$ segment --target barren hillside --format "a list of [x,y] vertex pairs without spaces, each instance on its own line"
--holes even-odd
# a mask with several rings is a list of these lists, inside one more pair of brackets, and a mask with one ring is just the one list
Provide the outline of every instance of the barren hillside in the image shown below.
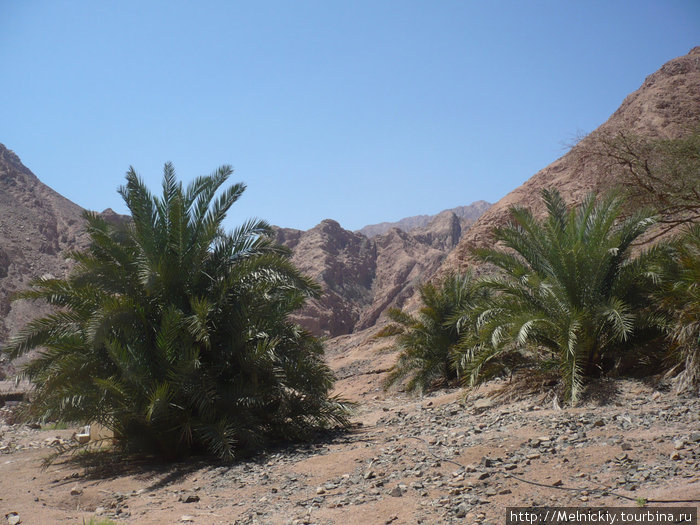
[[465,267],[468,263],[471,248],[487,246],[490,242],[492,228],[502,225],[508,220],[510,207],[518,205],[531,208],[537,213],[544,213],[540,198],[540,191],[545,188],[558,188],[564,198],[571,203],[579,202],[590,190],[601,191],[615,184],[615,176],[605,159],[591,153],[595,148],[594,143],[600,135],[614,135],[621,131],[653,138],[670,138],[677,137],[700,124],[700,47],[695,47],[686,55],[667,62],[658,71],[647,77],[639,89],[626,97],[617,111],[602,125],[572,148],[568,153],[534,175],[521,186],[513,190],[487,210],[465,234],[454,251],[448,256],[440,271]]
[[[23,164],[15,153],[0,143],[0,343],[30,320],[46,311],[39,304],[22,301],[11,302],[13,294],[27,287],[31,280],[44,275],[63,276],[69,271],[71,263],[65,256],[68,251],[85,247],[87,240],[83,230],[82,208],[59,194],[44,184]],[[123,220],[123,216],[109,209],[102,212],[105,219],[114,221]]]
[[370,239],[361,233],[345,230],[334,220],[325,220],[315,227],[307,231],[277,228],[278,241],[293,250],[293,262],[304,272],[323,285],[324,295],[320,300],[310,302],[296,317],[301,324],[315,333],[333,337],[372,327],[388,307],[400,307],[413,295],[415,285],[431,277],[439,267],[446,255],[457,243],[465,229],[471,222],[448,210],[437,215],[425,226],[406,232],[395,227]]
[[67,250],[83,246],[85,239],[81,236],[83,209],[63,197],[45,185],[27,168],[22,164],[18,156],[0,144],[0,343],[12,332],[37,313],[36,306],[20,302],[10,303],[11,296],[17,291],[24,288],[31,279],[47,274],[63,276],[70,266],[63,253]]

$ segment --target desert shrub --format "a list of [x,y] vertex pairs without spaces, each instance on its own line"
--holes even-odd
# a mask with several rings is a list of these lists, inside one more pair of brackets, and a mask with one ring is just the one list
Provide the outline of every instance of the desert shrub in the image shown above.
[[97,214],[85,214],[90,245],[86,252],[70,254],[77,266],[67,279],[39,279],[19,298],[42,299],[57,308],[53,314],[30,322],[5,350],[11,359],[38,348],[38,356],[25,366],[22,373],[35,383],[36,391],[28,415],[41,420],[95,422],[114,432],[117,445],[123,450],[154,453],[169,459],[202,452],[226,459],[276,440],[304,438],[317,429],[347,422],[344,404],[329,395],[334,380],[323,360],[321,342],[288,320],[288,314],[319,293],[319,288],[290,264],[288,251],[274,242],[272,229],[265,221],[251,220],[228,233],[221,226],[228,211],[246,188],[240,183],[221,189],[233,170],[225,165],[209,176],[198,177],[185,189],[176,179],[172,165],[165,164],[162,196],[154,197],[131,168],[120,191],[133,220],[123,224],[109,224]]
[[543,220],[538,220],[525,208],[511,208],[512,222],[494,232],[500,246],[476,251],[478,256],[499,270],[481,282],[494,293],[464,318],[475,325],[477,332],[468,332],[456,352],[456,363],[467,384],[475,384],[487,376],[486,372],[519,354],[537,363],[540,369],[556,369],[563,380],[566,394],[573,405],[577,400],[585,377],[609,370],[624,349],[632,348],[636,338],[653,330],[652,322],[641,312],[649,305],[648,292],[659,280],[656,249],[633,256],[631,246],[654,222],[650,214],[642,211],[619,221],[623,202],[616,194],[610,194],[598,200],[591,194],[576,208],[568,209],[558,191],[541,192],[549,215]]
[[654,233],[656,237],[671,231],[679,232],[683,227],[700,221],[700,127],[687,129],[681,136],[673,138],[653,138],[622,132],[611,134],[595,134],[587,141],[586,152],[601,159],[605,168],[605,175],[608,180],[612,177],[627,197],[628,209],[642,206],[656,210],[659,226]]
[[448,384],[458,378],[451,354],[460,337],[459,328],[456,324],[455,317],[458,312],[462,312],[479,302],[484,295],[484,290],[479,288],[471,272],[463,275],[453,274],[443,279],[439,284],[425,283],[418,288],[422,304],[416,316],[398,309],[388,310],[388,316],[394,322],[379,332],[378,337],[395,337],[394,347],[399,351],[398,359],[388,374],[385,384],[388,387],[407,378],[406,390],[421,393],[440,384]]

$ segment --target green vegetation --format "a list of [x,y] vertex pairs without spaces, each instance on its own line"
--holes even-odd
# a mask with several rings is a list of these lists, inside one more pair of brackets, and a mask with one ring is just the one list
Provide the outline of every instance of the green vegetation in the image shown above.
[[423,284],[419,289],[422,306],[416,316],[394,309],[389,310],[388,315],[394,323],[383,329],[377,336],[382,337],[396,336],[395,346],[400,352],[397,362],[390,371],[386,381],[387,387],[408,377],[406,390],[421,393],[439,384],[447,384],[457,379],[456,370],[452,363],[452,351],[460,339],[459,328],[452,321],[456,314],[474,306],[485,298],[485,291],[476,285],[476,281],[471,273],[463,275],[450,275],[438,285],[430,283]]
[[84,518],[82,521],[82,525],[116,525],[114,521],[107,519],[90,518],[90,520],[86,522]]
[[470,383],[475,383],[484,364],[502,354],[514,351],[525,352],[542,366],[556,367],[565,384],[566,395],[573,404],[577,401],[584,378],[610,369],[611,363],[605,360],[626,345],[648,325],[639,310],[646,305],[646,292],[658,278],[651,264],[655,252],[645,252],[633,258],[630,247],[654,222],[650,214],[642,212],[618,222],[623,202],[613,193],[598,201],[591,195],[577,208],[569,210],[557,191],[543,191],[542,196],[549,215],[544,221],[537,221],[527,209],[512,208],[513,223],[495,230],[496,239],[504,248],[478,250],[481,259],[495,266],[500,272],[483,280],[483,285],[495,292],[492,299],[481,308],[478,330],[481,344],[474,350],[469,340],[461,363]]
[[345,404],[328,395],[333,384],[331,372],[323,362],[321,342],[288,320],[288,314],[302,306],[306,298],[318,296],[319,287],[292,267],[287,250],[273,243],[273,231],[265,221],[250,220],[228,234],[221,227],[228,210],[246,189],[240,182],[221,190],[233,170],[227,166],[193,181],[185,190],[177,180],[172,165],[165,164],[162,197],[154,197],[131,168],[120,191],[134,220],[124,225],[110,224],[94,213],[85,215],[91,243],[87,252],[70,254],[77,265],[67,279],[39,279],[19,298],[44,300],[58,309],[53,314],[31,322],[5,351],[12,359],[38,348],[40,352],[22,371],[37,387],[28,415],[44,420],[96,422],[113,431],[117,446],[126,451],[153,453],[168,459],[204,452],[227,460],[273,441],[303,438],[318,429],[347,422]]
[[68,422],[62,421],[60,422],[49,422],[42,425],[42,430],[64,430],[68,428],[69,428],[69,426]]
[[651,213],[639,210],[634,215],[623,216],[624,201],[616,192],[597,199],[591,194],[577,207],[568,209],[557,191],[542,191],[548,217],[538,221],[528,209],[512,208],[512,222],[494,231],[496,247],[475,252],[492,272],[477,280],[471,275],[450,277],[439,286],[428,284],[421,288],[422,307],[417,317],[394,309],[389,314],[396,324],[388,326],[380,335],[397,337],[396,346],[402,351],[389,377],[390,384],[408,377],[407,390],[421,391],[460,378],[465,385],[475,385],[487,378],[522,368],[558,374],[566,397],[573,405],[578,401],[586,379],[603,374],[637,372],[647,374],[660,371],[664,355],[662,330],[666,330],[673,352],[676,370],[684,369],[684,383],[698,384],[700,321],[698,287],[699,278],[700,228],[694,227],[672,245],[660,244],[643,251],[633,247],[656,222]]
[[660,236],[672,230],[678,231],[682,227],[698,222],[700,218],[700,128],[695,128],[676,138],[654,139],[622,132],[612,135],[604,135],[593,137],[589,149],[592,154],[602,158],[609,171],[606,175],[615,177],[631,206],[637,207],[642,206],[653,208],[658,214],[658,227],[655,236]]
[[661,315],[662,325],[668,337],[671,354],[671,362],[680,373],[676,377],[676,387],[678,391],[700,386],[700,223],[687,228],[685,233],[670,243],[670,255],[665,261],[664,282],[655,292],[656,308]]

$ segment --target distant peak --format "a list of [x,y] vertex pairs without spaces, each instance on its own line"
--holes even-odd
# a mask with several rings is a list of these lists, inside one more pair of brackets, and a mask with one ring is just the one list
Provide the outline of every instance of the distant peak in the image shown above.
[[368,225],[356,231],[370,238],[386,233],[392,228],[397,228],[405,232],[409,232],[417,228],[422,228],[427,226],[439,217],[442,219],[451,217],[450,213],[458,218],[474,221],[492,205],[484,200],[477,200],[466,206],[460,206],[453,208],[444,210],[437,214],[431,215],[419,215],[405,218],[395,222],[384,222],[377,224]]

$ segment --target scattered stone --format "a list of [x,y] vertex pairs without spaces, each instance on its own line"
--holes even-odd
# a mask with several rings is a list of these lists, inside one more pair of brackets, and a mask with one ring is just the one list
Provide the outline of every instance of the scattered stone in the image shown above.
[[70,495],[73,496],[77,496],[82,494],[83,492],[83,490],[77,487],[73,487],[70,492]]
[[685,442],[682,440],[675,440],[673,443],[675,451],[676,450],[682,450],[685,446]]
[[403,491],[401,487],[397,485],[397,486],[392,489],[389,493],[390,496],[395,497],[402,497],[403,493]]
[[493,403],[490,399],[486,398],[481,398],[474,402],[473,408],[476,413],[483,412],[493,407]]
[[5,515],[5,516],[9,525],[18,525],[22,522],[21,521],[19,514],[16,512],[11,512]]
[[190,523],[195,521],[194,517],[189,515],[183,515],[180,517],[180,521],[183,522]]
[[[423,401],[385,399],[370,408],[379,416],[379,423],[365,426],[366,433],[357,441],[352,434],[332,436],[321,444],[304,444],[265,453],[260,457],[198,473],[200,489],[206,486],[207,502],[215,514],[228,505],[235,505],[239,525],[260,525],[272,522],[322,524],[315,509],[337,509],[355,515],[363,505],[391,505],[392,498],[404,497],[393,505],[410,506],[416,513],[412,523],[462,523],[473,525],[499,522],[494,510],[508,501],[507,495],[515,493],[527,505],[531,505],[535,496],[526,497],[520,484],[508,479],[511,473],[529,479],[537,479],[553,487],[602,485],[610,490],[637,491],[643,496],[649,487],[675,480],[697,480],[700,432],[696,432],[700,401],[673,398],[668,404],[651,402],[648,395],[638,406],[626,396],[621,403],[598,408],[590,405],[546,414],[526,411],[527,403],[519,401],[476,416],[453,400],[429,406]],[[358,453],[347,469],[309,483],[314,477],[297,468],[300,462],[339,450],[349,442]],[[552,488],[542,490],[537,497],[540,506],[563,500],[566,504],[605,503],[608,493],[570,493]],[[205,490],[146,490],[145,496],[158,508],[176,508],[174,500],[196,503]],[[13,442],[9,454],[15,454],[15,443],[26,448],[49,446],[54,440],[20,425],[9,431],[0,418],[0,446],[5,446],[13,432],[22,431],[23,440]],[[113,497],[109,505],[95,509],[94,517],[124,520],[130,512],[139,516],[144,501],[130,507]],[[229,504],[225,494],[240,489],[251,491],[250,498]],[[56,482],[83,484],[82,477],[71,479],[72,469],[57,475]],[[378,523],[399,523],[399,518],[386,513]],[[476,458],[465,453],[472,445],[481,451]],[[203,516],[185,516],[181,522],[199,522]],[[588,458],[588,446],[604,452]],[[144,491],[131,490],[119,500],[135,496]],[[633,438],[649,431],[650,439]],[[606,422],[593,432],[597,421]],[[659,448],[668,452],[659,459]],[[448,465],[452,461],[459,463],[462,467]],[[285,521],[278,517],[287,510]],[[632,430],[622,430],[623,422]],[[580,477],[588,482],[573,482]],[[382,413],[382,404],[389,409]]]

